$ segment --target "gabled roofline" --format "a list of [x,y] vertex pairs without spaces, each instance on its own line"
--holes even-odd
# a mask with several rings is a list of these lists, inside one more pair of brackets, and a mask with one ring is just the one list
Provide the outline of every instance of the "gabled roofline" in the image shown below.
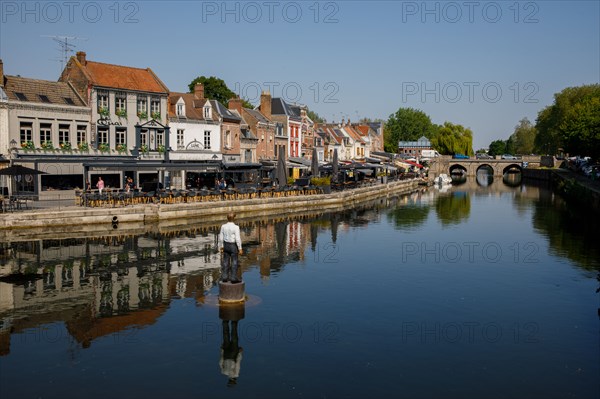
[[71,89],[75,94],[86,106],[86,107],[89,106],[89,105],[86,100],[84,100],[74,87],[68,79],[66,82]]

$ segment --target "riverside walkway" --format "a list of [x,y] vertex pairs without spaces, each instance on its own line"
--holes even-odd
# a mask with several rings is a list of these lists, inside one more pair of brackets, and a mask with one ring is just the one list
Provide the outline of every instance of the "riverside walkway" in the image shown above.
[[38,230],[61,232],[67,231],[71,233],[97,228],[104,228],[112,226],[120,230],[137,229],[146,224],[183,219],[200,220],[207,223],[221,221],[224,215],[232,211],[236,212],[239,218],[248,218],[256,216],[284,215],[313,210],[326,211],[340,210],[370,200],[410,192],[417,188],[420,179],[412,178],[342,190],[329,193],[307,191],[301,195],[275,196],[247,198],[224,198],[218,201],[183,201],[172,203],[160,201],[119,206],[109,203],[94,207],[74,205],[66,207],[56,208],[34,209],[27,211],[0,214],[0,239],[7,239],[33,229]]

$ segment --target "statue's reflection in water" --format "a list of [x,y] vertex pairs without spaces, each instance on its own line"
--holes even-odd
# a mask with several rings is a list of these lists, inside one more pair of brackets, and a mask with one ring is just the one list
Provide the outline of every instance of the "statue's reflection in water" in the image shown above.
[[221,357],[219,362],[221,373],[228,377],[227,386],[232,387],[236,385],[240,372],[243,348],[239,346],[238,329],[238,322],[245,317],[245,306],[243,302],[234,304],[219,304],[219,317],[222,321],[222,334],[223,338],[221,348]]

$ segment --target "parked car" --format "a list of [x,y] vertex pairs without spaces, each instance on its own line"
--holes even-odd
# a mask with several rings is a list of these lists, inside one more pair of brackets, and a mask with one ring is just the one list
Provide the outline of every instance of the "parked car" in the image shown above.
[[501,158],[505,160],[517,160],[518,158],[516,156],[509,154],[503,154]]
[[589,165],[583,169],[583,172],[585,176],[595,180],[600,176],[600,164],[592,164],[594,165]]
[[454,154],[453,158],[456,159],[469,159],[470,157],[466,155],[458,153],[456,154]]
[[476,156],[477,159],[493,159],[494,157],[488,154],[484,153],[477,153]]

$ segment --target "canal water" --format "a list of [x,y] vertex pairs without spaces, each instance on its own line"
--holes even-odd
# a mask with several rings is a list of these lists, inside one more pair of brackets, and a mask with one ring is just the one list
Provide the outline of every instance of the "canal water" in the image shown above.
[[218,306],[219,254],[215,251],[216,229],[196,221],[181,226],[155,227],[137,236],[119,236],[119,229],[82,236],[2,243],[0,257],[0,398],[160,398],[164,397],[325,398],[405,397],[410,398],[599,398],[599,264],[598,224],[585,209],[574,209],[542,186],[513,184],[507,176],[507,182],[472,179],[450,187],[423,189],[406,196],[384,199],[334,214],[303,214],[295,218],[240,221],[245,251],[240,260],[248,298],[244,306]]

